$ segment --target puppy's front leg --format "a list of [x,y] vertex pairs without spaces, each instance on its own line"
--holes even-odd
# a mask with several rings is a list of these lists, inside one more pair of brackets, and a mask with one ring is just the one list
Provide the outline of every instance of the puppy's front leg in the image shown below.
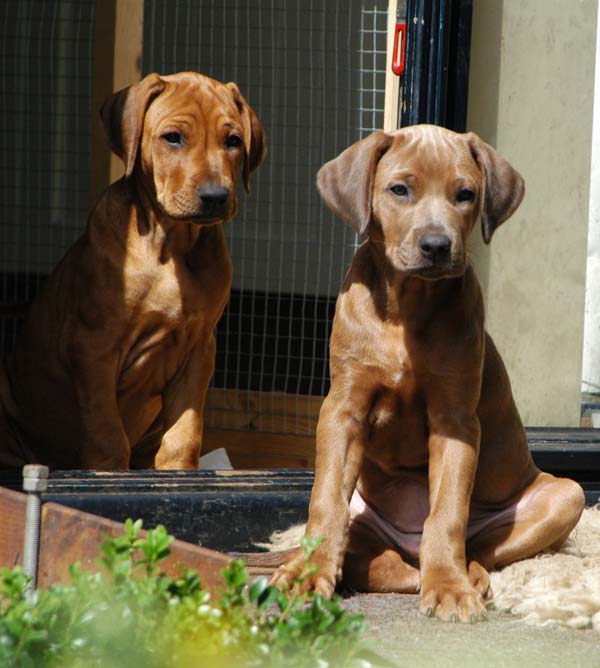
[[[312,561],[317,567],[317,572],[304,580],[301,586],[302,591],[313,590],[328,598],[332,596],[336,582],[341,576],[349,522],[349,502],[355,488],[363,458],[365,421],[358,402],[341,401],[332,390],[322,404],[317,430],[315,479],[311,495],[306,535],[313,537],[322,537],[323,541],[312,556]],[[299,549],[294,555],[272,578],[272,582],[283,588],[292,586],[304,566],[304,553]]]
[[477,466],[480,437],[479,421],[475,415],[468,416],[460,413],[458,407],[452,406],[453,410],[441,413],[430,411],[429,464],[429,483],[430,513],[424,525],[420,553],[421,591],[421,612],[429,617],[433,615],[448,621],[474,621],[484,616],[485,608],[482,596],[471,584],[466,566],[466,534],[471,496]]
[[212,334],[209,339],[198,343],[190,352],[187,360],[180,368],[175,377],[169,384],[163,393],[163,414],[165,431],[154,461],[156,469],[194,469],[198,467],[203,435],[203,410],[209,383],[213,372],[216,347],[215,339]]
[[[89,353],[78,355],[74,371],[74,382],[79,411],[79,416],[81,428],[78,446],[80,454],[80,466],[85,469],[109,470],[129,468],[131,451],[129,440],[124,429],[117,402],[117,365],[115,356],[107,355],[105,359],[96,355],[92,357]],[[95,346],[88,346],[87,351],[93,351]]]

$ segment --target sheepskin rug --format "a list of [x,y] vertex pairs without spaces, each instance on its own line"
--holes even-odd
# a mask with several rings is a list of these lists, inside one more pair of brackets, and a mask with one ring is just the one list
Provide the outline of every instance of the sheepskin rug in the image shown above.
[[[521,617],[525,622],[536,625],[561,625],[579,629],[593,629],[600,634],[600,504],[592,508],[585,509],[579,523],[558,553],[545,552],[535,557],[517,562],[490,574],[494,597],[489,607]],[[259,546],[274,551],[284,550],[299,544],[305,528],[305,524],[293,526],[289,530],[273,532],[269,543],[263,543]]]
[[520,616],[528,623],[539,625],[563,625],[575,628],[591,628],[600,633],[600,504],[592,508],[585,509],[580,521],[558,553],[545,552],[532,558],[513,563],[501,570],[490,574],[494,596],[492,605],[497,609]]

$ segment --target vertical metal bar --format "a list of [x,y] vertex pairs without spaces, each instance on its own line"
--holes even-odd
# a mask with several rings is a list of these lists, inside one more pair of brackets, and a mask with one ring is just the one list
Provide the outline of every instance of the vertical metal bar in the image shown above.
[[47,488],[49,472],[48,467],[40,465],[26,465],[23,469],[23,489],[27,494],[26,516],[24,534],[23,561],[23,571],[30,579],[26,592],[26,596],[31,596],[37,585],[37,580],[41,519],[41,495]]
[[448,80],[448,88],[446,118],[447,126],[458,132],[466,131],[467,108],[468,96],[473,4],[473,0],[459,0],[454,2],[451,21],[452,25],[450,38],[448,67],[449,71]]
[[407,66],[403,90],[403,105],[400,125],[404,126],[428,122],[427,103],[429,72],[429,45],[431,37],[431,0],[407,0],[407,38],[406,58]]
[[432,82],[434,89],[431,98],[431,118],[434,123],[440,125],[446,125],[446,120],[448,77],[448,68],[450,37],[451,28],[452,4],[451,0],[442,0],[437,3],[435,21],[432,27],[433,39],[431,44],[432,56],[431,61],[435,64]]
[[468,77],[472,0],[407,0],[407,44],[406,61],[407,65],[404,84],[401,122],[402,126],[420,123],[433,123],[463,132],[466,121],[466,96],[468,88]]

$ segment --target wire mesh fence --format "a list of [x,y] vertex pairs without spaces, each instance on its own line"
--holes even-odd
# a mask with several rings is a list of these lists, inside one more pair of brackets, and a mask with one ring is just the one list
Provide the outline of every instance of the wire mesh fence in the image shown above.
[[52,1],[20,0],[0,4],[1,83],[0,88],[0,256],[0,336],[4,352],[12,347],[18,327],[18,316],[33,297],[54,265],[84,229],[87,211],[90,173],[90,134],[95,0]]
[[333,217],[320,202],[314,183],[318,167],[356,140],[382,126],[386,52],[387,2],[349,0],[281,0],[268,2],[235,0],[147,0],[144,5],[143,73],[195,70],[222,81],[234,80],[258,114],[269,136],[269,156],[255,177],[251,196],[243,203],[238,218],[226,227],[235,274],[232,297],[217,330],[217,364],[206,415],[208,426],[303,434],[314,431],[317,404],[328,388],[328,339],[336,298],[345,269],[356,249],[356,235]]
[[[299,434],[313,433],[320,399],[328,390],[328,341],[337,292],[357,244],[356,236],[322,205],[313,182],[319,167],[349,145],[382,125],[386,58],[387,2],[364,0],[144,0],[142,74],[194,70],[223,81],[235,81],[258,114],[269,136],[269,156],[254,177],[250,197],[241,194],[240,215],[225,228],[235,271],[232,297],[217,330],[217,361],[206,417],[208,426]],[[32,299],[56,262],[84,229],[89,196],[91,124],[98,110],[92,108],[95,11],[97,0],[22,0],[0,6],[2,77],[0,185],[0,334],[3,351],[11,350],[17,329],[17,316]]]

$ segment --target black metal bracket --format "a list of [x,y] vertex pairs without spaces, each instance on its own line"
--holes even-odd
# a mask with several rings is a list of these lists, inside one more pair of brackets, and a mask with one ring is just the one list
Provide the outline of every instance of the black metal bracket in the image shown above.
[[425,123],[440,125],[459,132],[465,132],[466,126],[472,15],[472,0],[407,0],[407,16],[406,69],[403,82],[402,93],[401,126]]

